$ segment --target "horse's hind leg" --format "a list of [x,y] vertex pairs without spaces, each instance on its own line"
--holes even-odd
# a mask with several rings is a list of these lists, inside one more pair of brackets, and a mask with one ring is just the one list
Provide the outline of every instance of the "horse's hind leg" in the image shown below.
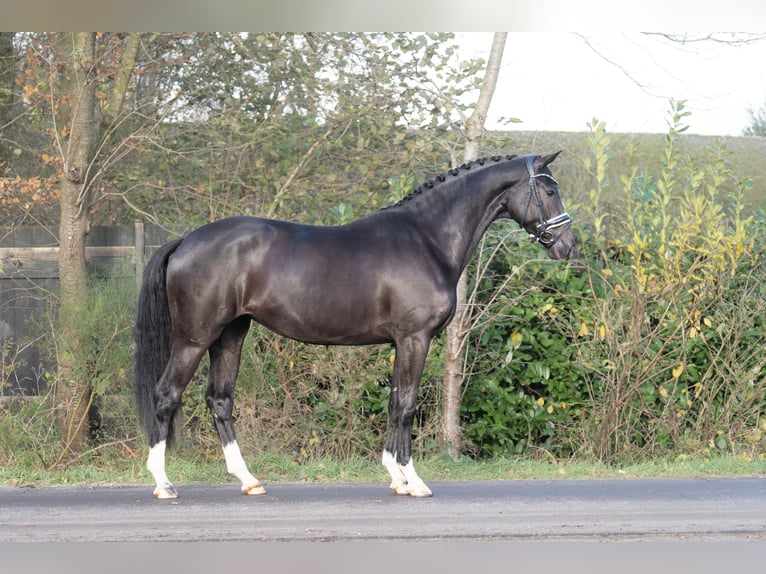
[[183,392],[194,373],[204,352],[203,348],[179,344],[176,340],[173,346],[168,364],[155,389],[156,411],[156,418],[150,436],[150,450],[146,465],[156,482],[154,497],[161,499],[170,499],[175,498],[179,495],[167,477],[165,469],[165,458],[166,444],[172,436],[172,427],[174,418],[180,406],[181,398]]
[[206,399],[222,444],[228,472],[238,478],[242,484],[242,492],[251,495],[265,494],[265,490],[259,481],[250,473],[242,456],[237,442],[233,424],[233,394],[239,367],[242,346],[250,324],[249,317],[239,317],[226,327],[219,338],[209,349],[210,359],[210,373]]

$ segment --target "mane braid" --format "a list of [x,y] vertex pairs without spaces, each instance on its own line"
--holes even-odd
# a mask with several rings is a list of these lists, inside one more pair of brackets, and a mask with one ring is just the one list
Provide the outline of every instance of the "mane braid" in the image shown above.
[[381,208],[384,210],[401,206],[424,192],[432,189],[439,184],[443,183],[447,180],[448,176],[457,177],[466,172],[471,170],[473,166],[478,165],[479,167],[483,166],[488,162],[492,162],[496,163],[505,159],[509,161],[519,157],[514,154],[509,154],[505,156],[497,155],[480,158],[473,161],[462,164],[459,168],[454,168],[445,173],[441,173],[433,179],[423,183],[395,204]]

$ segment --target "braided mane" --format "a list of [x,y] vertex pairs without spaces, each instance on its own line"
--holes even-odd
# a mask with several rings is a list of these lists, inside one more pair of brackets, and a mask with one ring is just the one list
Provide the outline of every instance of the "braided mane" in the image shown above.
[[449,176],[456,177],[471,170],[475,166],[483,166],[488,162],[499,162],[503,160],[513,160],[519,156],[513,154],[509,154],[504,156],[496,155],[488,157],[480,158],[470,162],[462,164],[460,167],[451,169],[420,185],[397,203],[382,209],[388,209],[401,206],[414,198],[446,181]]

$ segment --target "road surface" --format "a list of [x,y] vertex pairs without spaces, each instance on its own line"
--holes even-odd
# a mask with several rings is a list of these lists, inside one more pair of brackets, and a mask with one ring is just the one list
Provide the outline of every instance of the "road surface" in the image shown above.
[[237,485],[179,485],[180,498],[171,502],[154,500],[151,486],[0,488],[0,541],[329,541],[464,540],[473,541],[554,540],[565,541],[750,540],[766,542],[766,478],[751,478],[495,481],[430,483],[435,497],[423,500],[393,495],[383,483],[344,484],[268,483],[266,496],[250,497],[241,494]]

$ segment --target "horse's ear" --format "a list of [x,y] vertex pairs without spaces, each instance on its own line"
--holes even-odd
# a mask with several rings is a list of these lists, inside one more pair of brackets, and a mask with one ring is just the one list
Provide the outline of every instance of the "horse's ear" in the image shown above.
[[538,157],[535,162],[535,166],[538,170],[543,168],[547,166],[553,162],[563,150],[560,150],[552,154],[545,156]]

